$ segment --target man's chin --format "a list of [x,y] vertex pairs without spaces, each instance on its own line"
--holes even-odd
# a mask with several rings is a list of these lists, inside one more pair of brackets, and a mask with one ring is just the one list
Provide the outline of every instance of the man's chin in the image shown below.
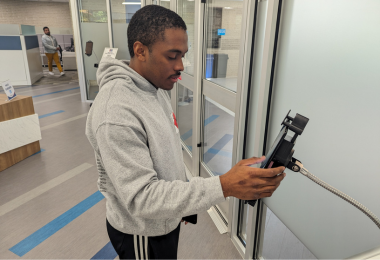
[[161,89],[166,90],[168,91],[173,89],[175,83],[172,83],[164,85],[161,87]]

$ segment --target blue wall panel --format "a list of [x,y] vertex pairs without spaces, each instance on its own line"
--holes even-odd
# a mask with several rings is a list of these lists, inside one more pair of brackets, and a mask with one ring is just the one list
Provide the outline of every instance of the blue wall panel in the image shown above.
[[39,45],[37,35],[32,35],[34,36],[25,36],[26,51],[27,50],[35,48],[39,48]]
[[0,36],[0,50],[22,50],[20,36]]

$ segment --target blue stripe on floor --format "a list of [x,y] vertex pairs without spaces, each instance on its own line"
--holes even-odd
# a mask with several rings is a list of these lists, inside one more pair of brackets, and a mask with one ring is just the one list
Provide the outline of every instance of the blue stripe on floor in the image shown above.
[[64,213],[32,234],[8,250],[21,257],[36,247],[44,241],[64,227],[82,214],[95,205],[105,197],[98,191],[93,194]]
[[115,259],[118,254],[116,252],[111,242],[108,242],[104,247],[91,258],[91,260],[94,259]]
[[181,134],[181,139],[184,141],[188,139],[188,138],[192,136],[193,130],[191,129],[185,133],[182,135]]
[[34,98],[35,98],[48,95],[59,93],[67,91],[76,90],[74,89],[79,89],[79,87],[74,87],[76,88],[72,88],[58,91],[47,93],[39,95],[33,96],[31,97]]
[[32,155],[31,156],[41,153],[45,151],[45,149],[41,149],[41,150],[37,152]]
[[[205,127],[207,125],[219,117],[219,115],[213,115],[209,117],[210,118],[205,119],[204,124]],[[181,139],[184,141],[188,139],[188,138],[192,136],[193,130],[191,129],[185,133],[181,136]]]
[[220,153],[223,148],[229,141],[233,139],[233,135],[227,134],[226,133],[223,137],[210,148],[208,150],[204,155],[204,162],[207,163],[213,158],[215,157],[215,155]]
[[60,110],[58,111],[57,111],[50,113],[39,116],[39,119],[43,118],[57,114],[65,112],[66,111]]
[[221,150],[213,149],[215,148],[211,148],[206,152],[213,154],[215,154],[216,156],[216,154],[221,156],[228,157],[232,158],[232,152],[225,151]]
[[205,119],[204,124],[205,127],[207,125],[219,117],[219,115],[213,115],[209,117],[210,118]]

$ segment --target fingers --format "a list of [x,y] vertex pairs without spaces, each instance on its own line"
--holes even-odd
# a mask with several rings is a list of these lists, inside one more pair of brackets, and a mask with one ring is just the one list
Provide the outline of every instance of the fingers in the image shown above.
[[272,186],[267,186],[257,190],[258,195],[259,193],[259,198],[270,197],[271,197],[275,190],[279,187],[280,183],[276,184],[278,185]]
[[278,175],[274,177],[259,177],[254,180],[252,187],[260,188],[262,187],[271,186],[275,186],[279,184],[284,178],[287,175],[284,173],[279,175]]
[[254,157],[247,159],[242,160],[238,163],[241,165],[250,166],[250,165],[254,165],[260,163],[265,160],[265,156],[263,156],[259,158],[255,157]]
[[274,177],[282,173],[285,169],[286,168],[282,166],[280,167],[272,168],[268,169],[254,168],[250,168],[250,175],[252,178],[257,177]]
[[263,198],[270,197],[274,194],[272,193],[262,193],[261,195],[260,193],[260,198]]

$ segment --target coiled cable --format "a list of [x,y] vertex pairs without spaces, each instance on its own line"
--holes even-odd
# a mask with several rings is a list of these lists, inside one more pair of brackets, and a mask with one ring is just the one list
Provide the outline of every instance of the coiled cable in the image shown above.
[[309,172],[306,168],[304,168],[302,164],[298,163],[299,166],[302,166],[300,172],[314,182],[333,193],[354,206],[360,210],[372,220],[377,226],[380,230],[380,219],[374,214],[366,207],[354,199],[342,192],[321,180],[317,177]]

